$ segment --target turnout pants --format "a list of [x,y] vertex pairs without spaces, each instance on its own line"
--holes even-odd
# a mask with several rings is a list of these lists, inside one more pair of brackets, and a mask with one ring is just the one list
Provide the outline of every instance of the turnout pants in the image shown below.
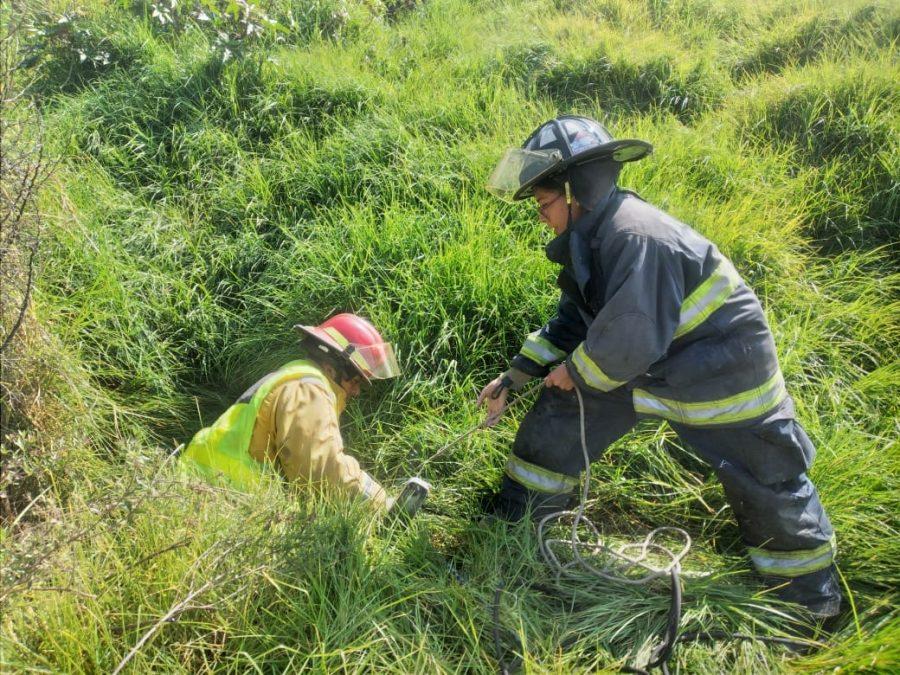
[[[806,472],[816,451],[800,424],[795,419],[779,419],[742,428],[696,427],[670,423],[680,438],[711,466],[722,484],[755,568],[778,588],[782,598],[805,605],[815,615],[830,616],[838,612],[841,595],[833,564],[835,548],[833,527]],[[495,507],[501,517],[512,519],[522,517],[529,508],[534,516],[568,507],[584,467],[577,396],[575,392],[546,387],[520,425],[507,466],[502,488]],[[633,428],[638,420],[628,392],[619,391],[583,394],[588,455],[593,463],[609,445]]]

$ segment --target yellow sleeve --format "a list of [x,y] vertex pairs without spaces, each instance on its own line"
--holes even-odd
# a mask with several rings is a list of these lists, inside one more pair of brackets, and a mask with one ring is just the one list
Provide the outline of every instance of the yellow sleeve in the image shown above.
[[316,382],[306,381],[290,381],[280,387],[275,394],[273,414],[274,432],[272,440],[273,454],[287,480],[313,483],[325,482],[364,496],[378,506],[384,506],[386,494],[382,487],[365,472],[354,458],[345,453],[332,393]]

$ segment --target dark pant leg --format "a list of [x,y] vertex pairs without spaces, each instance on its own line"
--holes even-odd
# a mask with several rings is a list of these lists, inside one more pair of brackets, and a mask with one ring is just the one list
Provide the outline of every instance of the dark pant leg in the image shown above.
[[[581,441],[579,404],[575,391],[566,391],[556,388],[545,388],[520,425],[507,466],[500,493],[492,508],[498,516],[508,520],[519,520],[530,507],[535,516],[569,507],[585,465]],[[635,426],[636,420],[630,396],[624,392],[591,394],[583,393],[586,436],[590,461],[597,459],[608,446]]]
[[672,424],[679,436],[711,464],[723,486],[756,569],[780,587],[779,594],[785,599],[805,605],[815,614],[829,616],[838,613],[841,594],[833,563],[835,548],[833,527],[819,499],[818,492],[806,473],[815,453],[811,442],[798,422],[789,418],[742,429],[699,428]]

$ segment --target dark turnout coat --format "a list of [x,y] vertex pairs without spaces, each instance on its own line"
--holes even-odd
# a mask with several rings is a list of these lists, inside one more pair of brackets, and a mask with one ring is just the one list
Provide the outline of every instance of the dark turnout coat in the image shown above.
[[785,580],[781,597],[802,603],[818,616],[831,616],[839,610],[841,595],[833,564],[836,547],[832,526],[807,473],[816,449],[797,420],[779,368],[774,342],[757,297],[713,244],[692,229],[627,191],[615,190],[605,204],[585,214],[546,248],[549,259],[563,266],[558,278],[561,296],[555,316],[527,339],[506,375],[515,384],[546,374],[552,365],[564,360],[584,399],[556,388],[545,388],[519,426],[497,504],[499,513],[521,514],[530,506],[540,514],[566,508],[585,465],[583,451],[595,460],[642,417],[666,418],[681,439],[710,464],[723,486],[758,572]]
[[[762,418],[792,418],[794,409],[780,372],[774,342],[757,297],[714,245],[694,230],[627,191],[616,190],[604,206],[587,213],[547,246],[547,256],[564,267],[557,280],[562,292],[556,315],[527,339],[512,364],[514,370],[529,376],[543,376],[553,364],[565,359],[571,375],[583,390],[609,391],[622,387],[630,391],[635,411],[641,416],[653,416],[692,426],[744,426]],[[523,379],[519,373],[512,372],[514,381]]]

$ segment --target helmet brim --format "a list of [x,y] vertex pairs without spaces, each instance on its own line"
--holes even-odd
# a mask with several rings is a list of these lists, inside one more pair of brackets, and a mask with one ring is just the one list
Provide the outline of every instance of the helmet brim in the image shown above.
[[519,201],[532,196],[534,186],[546,179],[559,173],[570,167],[596,161],[610,160],[622,163],[640,160],[652,153],[652,145],[645,141],[634,139],[617,139],[582,152],[569,159],[563,159],[559,151],[531,151],[513,147],[507,151],[492,173],[487,186],[488,191],[506,201]]

